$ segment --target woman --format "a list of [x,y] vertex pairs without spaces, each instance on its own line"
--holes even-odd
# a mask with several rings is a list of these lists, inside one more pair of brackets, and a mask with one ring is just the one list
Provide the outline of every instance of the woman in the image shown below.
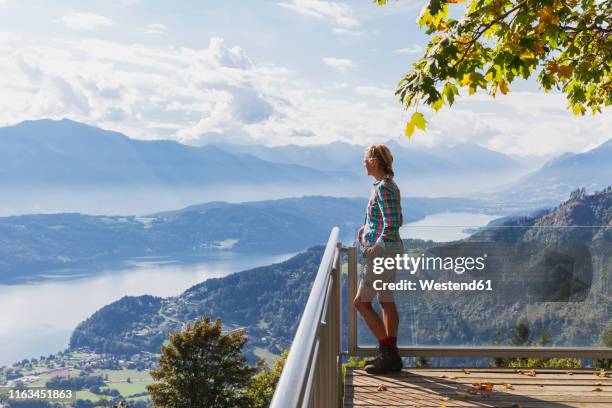
[[[365,259],[365,268],[354,302],[354,306],[364,319],[368,327],[378,340],[379,344],[377,357],[367,362],[365,368],[368,373],[379,374],[401,371],[403,364],[397,348],[397,335],[399,318],[392,290],[375,290],[374,281],[380,280],[376,286],[380,289],[380,283],[395,282],[395,268],[374,271],[374,257],[392,257],[404,251],[399,233],[399,229],[403,222],[399,189],[393,180],[394,173],[392,168],[393,158],[389,149],[384,144],[375,144],[365,150],[364,164],[367,174],[375,179],[374,186],[367,208],[365,224],[359,231],[359,241],[362,246]],[[382,319],[372,307],[372,299],[377,296],[382,310]]]

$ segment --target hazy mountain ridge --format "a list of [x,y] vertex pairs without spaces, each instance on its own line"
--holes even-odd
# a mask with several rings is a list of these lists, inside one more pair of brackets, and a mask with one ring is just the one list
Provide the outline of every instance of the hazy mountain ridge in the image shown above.
[[612,138],[606,142],[584,153],[565,153],[549,161],[539,169],[526,175],[519,180],[509,185],[500,187],[497,193],[485,197],[504,202],[522,202],[535,205],[554,205],[568,196],[571,191],[583,187],[590,193],[600,190],[608,186],[612,180]]
[[[396,174],[405,177],[416,175],[420,177],[429,177],[442,174],[487,172],[500,173],[520,170],[522,166],[509,156],[482,147],[474,144],[464,143],[451,146],[439,146],[428,148],[420,148],[392,141],[387,143],[394,155],[394,169]],[[254,145],[218,144],[208,146],[215,146],[229,153],[247,153],[268,161],[287,164],[297,164],[329,171],[345,170],[358,174],[363,173],[363,158],[365,146],[351,144],[340,142],[334,142],[329,144],[300,146],[296,145],[289,145],[273,147]]]
[[248,154],[234,155],[213,146],[194,147],[167,140],[148,141],[132,139],[120,133],[104,130],[69,120],[56,120],[25,121],[15,126],[0,128],[0,185],[11,187],[26,185],[30,187],[42,186],[46,188],[55,186],[116,188],[125,187],[161,186],[171,188],[231,183],[284,182],[309,184],[324,179],[341,182],[351,178],[346,172],[326,172],[304,166],[269,162]]
[[[0,213],[11,214],[66,212],[82,212],[100,214],[149,213],[207,201],[240,201],[308,195],[358,196],[367,194],[370,181],[363,170],[363,154],[365,147],[336,142],[325,145],[301,146],[291,145],[275,147],[221,144],[195,147],[168,140],[136,140],[119,133],[64,119],[27,121],[12,126],[0,128],[0,185],[9,197],[0,203]],[[394,163],[398,182],[407,195],[420,195],[428,197],[462,195],[479,188],[479,182],[491,183],[516,177],[521,167],[509,157],[475,145],[465,144],[451,147],[421,148],[390,142],[396,158]]]
[[[65,119],[26,121],[14,126],[0,128],[0,185],[8,196],[0,204],[0,213],[15,214],[65,212],[81,212],[101,214],[149,213],[209,201],[242,201],[308,195],[358,196],[366,195],[370,182],[363,170],[364,146],[336,142],[324,145],[267,147],[259,145],[218,144],[195,147],[167,140],[148,141],[132,139],[122,134]],[[451,146],[416,147],[405,142],[390,141],[397,181],[405,196],[444,197],[455,196],[484,198],[503,206],[521,211],[556,204],[575,188],[586,187],[590,192],[604,187],[612,177],[612,140],[586,153],[561,155],[539,169],[526,175],[527,168],[509,156],[474,144],[465,143]]]

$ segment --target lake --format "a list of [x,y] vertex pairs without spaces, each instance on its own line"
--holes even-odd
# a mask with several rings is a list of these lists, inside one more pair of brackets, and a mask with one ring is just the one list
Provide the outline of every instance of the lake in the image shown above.
[[439,242],[446,242],[461,239],[470,235],[469,229],[484,226],[489,222],[501,216],[499,215],[493,215],[459,212],[443,212],[430,215],[418,221],[406,224],[400,228],[400,236],[405,239],[409,238],[416,239],[431,240]]
[[133,261],[129,268],[104,272],[84,278],[70,279],[46,279],[40,282],[15,285],[0,285],[0,308],[2,315],[0,322],[0,365],[9,365],[20,360],[58,352],[66,348],[71,334],[76,325],[100,308],[126,295],[140,295],[147,294],[164,297],[175,296],[195,284],[210,278],[226,276],[231,273],[284,261],[294,254],[258,257],[226,254],[217,256],[195,264],[184,264],[170,263],[153,259],[140,259]]

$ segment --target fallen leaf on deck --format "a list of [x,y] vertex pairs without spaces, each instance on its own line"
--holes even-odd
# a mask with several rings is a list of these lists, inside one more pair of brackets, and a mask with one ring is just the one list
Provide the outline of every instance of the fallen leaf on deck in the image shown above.
[[387,387],[383,384],[382,383],[378,385],[377,390],[380,391],[386,391],[387,389]]
[[503,387],[508,390],[512,390],[514,389],[513,385],[508,383],[509,384],[503,384]]
[[478,383],[473,383],[472,386],[477,389],[479,390],[486,391],[492,391],[494,387],[495,386],[491,383],[484,384]]
[[600,388],[598,387],[594,389],[592,390],[598,392],[604,391]]
[[468,370],[464,369],[463,368],[463,372],[468,375],[471,374]]
[[459,398],[463,399],[467,399],[471,398],[471,395],[470,394],[465,392],[462,392],[459,394]]
[[572,372],[567,372],[564,374],[569,375],[571,376],[575,374]]
[[534,377],[537,375],[535,370],[530,370],[530,371],[526,373],[526,375]]

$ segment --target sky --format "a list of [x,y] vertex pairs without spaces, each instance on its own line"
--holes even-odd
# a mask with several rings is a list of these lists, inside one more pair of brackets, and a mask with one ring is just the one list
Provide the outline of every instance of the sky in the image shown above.
[[145,0],[66,1],[0,0],[0,126],[12,125],[28,119],[68,118],[142,139],[170,139],[194,146],[221,142],[274,145],[293,144],[306,145],[340,141],[357,144],[382,143],[391,140],[422,147],[470,142],[508,154],[544,156],[588,150],[611,138],[612,116],[609,109],[596,116],[575,117],[567,110],[564,95],[542,92],[533,79],[510,85],[510,94],[493,99],[485,93],[460,97],[454,105],[435,114],[425,111],[429,121],[427,133],[417,132],[410,141],[402,134],[407,115],[394,95],[395,84],[421,54],[428,38],[415,22],[424,1],[400,0],[381,8],[370,1],[278,0],[171,1]]

